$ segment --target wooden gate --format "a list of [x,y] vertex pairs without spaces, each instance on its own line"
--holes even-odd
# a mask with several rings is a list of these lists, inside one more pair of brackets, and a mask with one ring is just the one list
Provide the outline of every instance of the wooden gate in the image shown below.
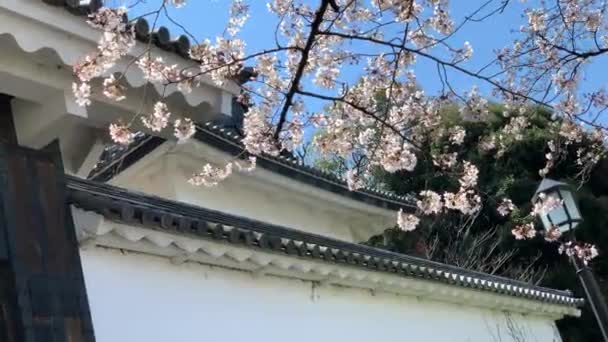
[[71,213],[66,203],[65,177],[58,142],[40,151],[20,147],[15,144],[0,143],[0,342],[94,342],[94,336],[76,237]]

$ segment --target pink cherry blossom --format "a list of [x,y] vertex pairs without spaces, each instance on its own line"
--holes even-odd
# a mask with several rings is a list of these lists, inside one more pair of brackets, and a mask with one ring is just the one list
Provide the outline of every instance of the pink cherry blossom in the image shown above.
[[412,214],[408,214],[404,213],[402,209],[398,211],[397,216],[397,224],[400,229],[407,232],[412,231],[416,229],[420,221],[420,219],[414,215]]
[[512,231],[513,236],[518,240],[532,239],[533,238],[537,235],[537,231],[535,229],[534,224],[530,222],[531,223],[522,224],[515,227]]
[[219,168],[214,166],[210,164],[205,164],[200,172],[194,175],[189,179],[189,183],[198,186],[202,185],[208,187],[213,187],[218,185],[222,181],[232,174],[233,163],[227,163],[224,168]]
[[502,198],[501,202],[497,208],[497,212],[502,216],[508,216],[515,208],[515,206],[511,200],[507,198]]
[[441,212],[443,207],[442,199],[441,195],[440,195],[435,192],[429,190],[425,190],[420,193],[420,200],[417,201],[417,205],[420,210],[425,214],[437,214]]
[[537,202],[534,205],[532,212],[535,215],[544,215],[563,205],[563,200],[559,199],[554,196],[548,196],[544,193],[539,193]]
[[103,94],[107,97],[116,101],[121,101],[126,98],[125,91],[125,87],[119,84],[119,80],[116,79],[112,73],[108,78],[104,79],[103,84]]
[[136,135],[129,129],[129,127],[119,122],[110,124],[109,129],[110,135],[113,142],[123,145],[128,145],[132,143]]
[[558,241],[562,234],[558,227],[554,226],[552,226],[544,232],[544,239],[549,242],[553,242]]
[[194,124],[191,119],[187,118],[182,118],[174,120],[174,135],[178,140],[179,143],[184,142],[192,137],[196,132],[196,128]]
[[72,84],[72,90],[75,98],[75,102],[80,106],[87,106],[91,104],[90,95],[91,97],[91,89],[90,85],[86,82],[83,82],[79,84],[75,83]]
[[153,113],[146,116],[142,117],[142,122],[144,126],[148,128],[154,132],[159,132],[165,128],[168,124],[171,114],[168,109],[168,106],[163,102],[158,101],[154,106]]

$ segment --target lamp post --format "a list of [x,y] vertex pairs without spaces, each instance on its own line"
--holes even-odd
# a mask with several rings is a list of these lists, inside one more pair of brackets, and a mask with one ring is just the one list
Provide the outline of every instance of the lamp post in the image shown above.
[[[582,221],[582,218],[573,194],[572,188],[568,184],[549,179],[543,179],[533,198],[533,203],[537,203],[543,199],[543,195],[547,197],[553,197],[562,201],[562,204],[539,214],[545,230],[556,228],[563,234],[568,232],[572,241],[576,243],[573,231]],[[608,342],[608,308],[605,301],[598,284],[590,268],[577,255],[570,253],[570,260],[575,267],[577,276],[585,292],[587,300],[596,318],[599,327],[605,341]]]

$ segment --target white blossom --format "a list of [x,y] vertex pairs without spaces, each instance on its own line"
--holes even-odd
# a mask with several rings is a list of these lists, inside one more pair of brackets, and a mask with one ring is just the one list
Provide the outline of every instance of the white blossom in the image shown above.
[[266,118],[266,114],[264,108],[258,107],[253,107],[245,114],[244,121],[244,130],[246,134],[242,141],[246,149],[250,154],[257,155],[264,153],[271,155],[278,155],[279,151],[273,139],[273,130]]
[[109,131],[112,141],[119,144],[124,145],[128,145],[132,143],[136,135],[129,129],[129,127],[121,123],[112,123],[109,127]]
[[352,191],[362,188],[364,185],[364,183],[356,169],[351,169],[346,172],[346,180],[349,190]]
[[597,257],[599,254],[598,250],[595,245],[594,245],[586,243],[582,245],[577,245],[574,247],[576,255],[579,259],[583,260],[586,266],[587,265],[589,261]]
[[556,145],[555,141],[552,140],[548,142],[548,147],[550,151],[550,152],[545,154],[546,163],[544,167],[540,170],[539,169],[539,174],[541,177],[545,177],[549,172],[554,165],[555,163],[555,159]]
[[457,145],[461,145],[464,141],[466,134],[466,132],[463,127],[459,126],[455,126],[450,129],[451,134],[449,139],[452,144]]
[[334,88],[336,79],[339,75],[340,69],[333,67],[322,67],[318,68],[314,79],[314,83],[322,87],[330,89]]
[[544,239],[548,242],[553,242],[558,241],[562,234],[558,227],[557,226],[553,226],[544,232]]
[[437,214],[441,212],[443,207],[442,199],[441,195],[440,195],[435,192],[429,190],[425,190],[420,192],[420,200],[417,201],[417,205],[420,210],[425,214],[429,215],[430,214]]
[[546,26],[545,25],[546,15],[543,10],[539,9],[535,10],[532,10],[527,12],[528,20],[529,25],[532,31],[537,32],[542,31],[544,30]]
[[469,92],[465,94],[466,98],[466,103],[461,109],[461,113],[468,115],[470,119],[476,120],[477,119],[486,117],[488,113],[488,109],[487,107],[488,101],[480,95],[477,87],[473,87]]
[[387,171],[393,173],[402,170],[413,171],[417,163],[417,158],[415,154],[411,152],[408,144],[401,144],[395,140],[392,139],[385,142],[384,146],[382,151],[379,151],[379,164]]
[[463,47],[460,51],[460,58],[462,58],[464,60],[468,60],[472,58],[474,50],[473,49],[472,45],[467,41],[465,41],[463,45]]
[[106,7],[102,7],[96,12],[90,15],[88,23],[92,26],[103,31],[99,40],[97,50],[94,54],[87,55],[81,60],[73,65],[74,74],[83,82],[88,82],[92,79],[100,76],[105,71],[113,67],[120,58],[126,55],[135,44],[135,35],[133,27],[128,26],[124,20],[126,10],[122,8],[111,9]]
[[249,17],[249,5],[243,0],[233,0],[230,9],[230,17],[229,17],[227,30],[229,34],[233,36],[237,34],[244,25]]
[[586,19],[585,22],[585,26],[587,30],[594,32],[598,30],[602,24],[603,14],[601,10],[597,9],[588,14]]
[[149,115],[142,117],[142,122],[144,126],[150,129],[155,132],[159,132],[167,126],[171,115],[166,104],[164,102],[158,101],[154,106],[153,112]]
[[453,29],[453,22],[447,10],[438,4],[436,4],[434,10],[433,15],[430,20],[430,22],[434,29],[438,32],[446,35],[451,33]]
[[184,142],[192,137],[196,132],[196,128],[194,124],[191,119],[187,118],[183,118],[174,120],[174,135],[180,143]]
[[200,172],[194,175],[189,179],[189,183],[193,185],[199,186],[203,185],[207,187],[213,187],[218,185],[222,181],[229,177],[232,173],[233,163],[227,163],[224,168],[219,168],[207,163],[205,164]]
[[480,210],[481,206],[481,198],[473,190],[461,189],[457,193],[445,192],[443,195],[444,204],[445,208],[459,211],[465,215],[471,215],[476,213]]
[[[392,173],[415,170],[419,160],[430,148],[435,175],[459,182],[459,188],[440,193],[421,188],[418,209],[422,214],[436,214],[451,210],[467,215],[478,213],[482,205],[480,193],[475,190],[479,181],[479,169],[463,156],[469,156],[467,134],[462,125],[445,126],[444,108],[460,100],[460,119],[467,123],[495,123],[488,107],[490,97],[505,104],[504,115],[495,122],[507,122],[500,130],[479,137],[477,148],[500,159],[518,142],[534,132],[530,127],[532,107],[542,102],[553,109],[556,138],[549,142],[544,166],[538,173],[544,178],[569,150],[576,150],[576,165],[583,180],[606,153],[604,128],[599,117],[608,108],[608,92],[600,88],[587,90],[590,65],[608,45],[608,27],[602,3],[598,0],[581,1],[563,0],[558,7],[542,1],[524,12],[524,25],[514,32],[514,43],[497,51],[492,67],[475,68],[464,62],[473,58],[473,46],[454,34],[457,29],[448,0],[391,0],[318,2],[285,0],[268,0],[267,7],[278,23],[270,44],[262,47],[249,46],[238,34],[251,15],[247,0],[231,0],[225,29],[220,35],[201,40],[189,49],[190,63],[169,64],[171,57],[150,46],[154,41],[140,43],[135,54],[135,25],[127,20],[127,7],[103,7],[89,16],[88,24],[99,31],[98,46],[72,65],[76,82],[71,86],[75,101],[80,106],[91,105],[91,86],[101,84],[103,95],[112,101],[121,101],[133,93],[119,83],[130,68],[139,70],[144,80],[158,89],[188,93],[199,87],[209,87],[210,81],[232,93],[235,89],[246,108],[242,126],[244,153],[251,156],[247,163],[237,159],[222,166],[205,165],[191,180],[192,184],[215,186],[235,170],[246,172],[254,169],[257,156],[278,156],[281,151],[294,152],[310,140],[322,157],[339,157],[349,162],[362,162],[343,174],[350,190],[355,190],[374,179],[376,169]],[[415,72],[417,59],[436,60],[442,88],[438,93],[427,94]],[[168,107],[164,92],[152,111],[141,118],[143,125],[155,133],[168,128],[173,109]],[[196,134],[196,126],[190,119],[180,118],[173,121],[173,133],[181,143]],[[110,125],[110,135],[115,142],[126,145],[132,142],[135,134],[121,122]],[[450,84],[446,72],[463,74],[474,83],[468,92]],[[419,223],[418,217],[399,211],[398,220],[400,229],[413,230]],[[596,249],[581,244],[570,246],[571,253],[585,259],[597,254]],[[530,238],[535,232],[531,223],[513,229],[517,239]],[[534,207],[533,215],[550,210],[557,202],[545,198]],[[496,208],[500,215],[507,216],[516,208],[506,197]],[[164,18],[166,6],[182,7],[186,0],[162,0],[158,15]],[[240,84],[245,66],[253,66],[254,72],[246,84]],[[553,230],[545,232],[545,239],[552,241],[560,237]],[[392,25],[407,25],[406,33],[391,29]],[[318,34],[311,36],[313,24],[319,18]],[[316,113],[308,113],[307,107],[322,108]],[[572,47],[572,36],[576,37],[576,46]]]
[[79,84],[75,83],[72,84],[72,90],[75,98],[75,102],[80,106],[87,106],[91,104],[90,95],[91,97],[91,89],[90,85],[86,82],[83,82]]
[[565,254],[568,256],[573,256],[575,253],[573,246],[573,242],[572,244],[571,240],[560,245],[558,249],[559,254]]
[[461,187],[465,189],[469,189],[475,187],[477,183],[479,171],[477,167],[473,164],[467,161],[463,162],[463,174],[459,180]]
[[533,215],[544,215],[563,205],[563,201],[554,196],[548,196],[544,193],[540,193],[532,211]]
[[126,98],[125,93],[125,87],[119,84],[119,82],[112,73],[109,77],[104,80],[103,85],[103,94],[107,97],[116,101],[121,101]]
[[531,221],[530,223],[523,224],[516,226],[513,230],[512,228],[512,233],[516,240],[521,240],[530,239],[534,238],[537,235],[537,231],[535,229],[534,225]]
[[405,214],[401,208],[398,212],[397,219],[397,224],[400,229],[407,232],[412,231],[416,229],[420,221],[420,219],[414,215],[412,214]]
[[501,202],[497,208],[497,212],[502,216],[508,216],[515,208],[515,206],[511,200],[507,198],[503,198]]
[[164,0],[166,4],[167,3],[168,3],[177,8],[180,8],[186,5],[186,0]]
[[454,167],[458,162],[458,154],[455,152],[451,153],[443,154],[436,156],[433,157],[433,164],[445,170],[448,170]]
[[559,254],[565,254],[568,256],[574,256],[578,258],[583,261],[586,266],[590,261],[599,255],[599,252],[595,245],[587,243],[579,244],[581,243],[576,244],[570,241],[561,244],[558,250]]

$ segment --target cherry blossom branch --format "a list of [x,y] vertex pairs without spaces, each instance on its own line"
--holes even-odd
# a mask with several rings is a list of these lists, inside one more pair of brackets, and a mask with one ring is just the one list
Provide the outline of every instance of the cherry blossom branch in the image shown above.
[[528,100],[538,105],[549,107],[551,108],[552,106],[527,95],[515,91],[502,85],[496,81],[490,78],[469,70],[455,63],[446,61],[438,57],[417,49],[413,49],[405,46],[405,44],[398,44],[369,37],[364,37],[338,32],[329,32],[325,31],[323,32],[319,32],[320,35],[337,36],[342,38],[354,40],[366,41],[394,48],[401,48],[409,52],[413,53],[437,63],[453,69],[471,77],[484,81],[488,83],[503,92],[522,99]]
[[309,55],[315,41],[315,37],[319,33],[321,24],[322,24],[324,16],[330,4],[330,0],[322,0],[320,5],[315,14],[306,43],[301,52],[301,57],[289,89],[285,96],[283,108],[281,109],[278,122],[275,129],[274,138],[278,139],[280,133],[286,120],[288,111],[293,103],[293,98],[299,88],[301,79],[304,73],[304,71],[308,62]]

